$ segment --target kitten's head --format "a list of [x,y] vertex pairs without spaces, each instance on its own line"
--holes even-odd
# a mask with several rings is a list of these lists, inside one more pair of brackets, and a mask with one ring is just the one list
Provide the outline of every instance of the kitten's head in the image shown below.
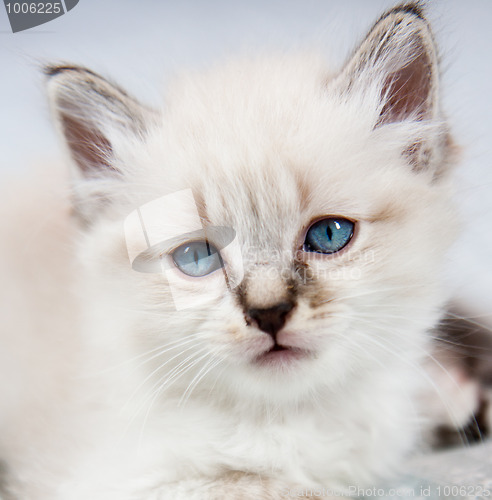
[[412,363],[422,351],[426,331],[433,323],[444,298],[438,284],[440,268],[453,223],[446,177],[453,150],[438,106],[438,73],[435,50],[429,27],[416,7],[398,7],[381,18],[340,73],[329,73],[318,57],[284,56],[237,63],[176,83],[161,111],[147,109],[110,82],[81,67],[49,67],[50,95],[57,122],[74,162],[74,205],[83,233],[80,245],[81,266],[90,286],[87,293],[102,332],[116,344],[137,345],[153,362],[154,376],[168,387],[208,392],[214,386],[276,398],[298,398],[320,387],[336,387],[351,377],[363,376],[374,370],[388,370],[403,357]]

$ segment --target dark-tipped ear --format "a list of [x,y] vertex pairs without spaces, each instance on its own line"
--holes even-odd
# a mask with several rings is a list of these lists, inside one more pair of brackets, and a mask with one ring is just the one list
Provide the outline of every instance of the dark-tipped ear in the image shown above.
[[120,88],[93,72],[81,66],[47,66],[44,73],[48,76],[48,89],[51,107],[58,127],[64,138],[71,155],[81,174],[89,177],[116,173],[114,141],[121,135],[139,136],[145,133],[151,112],[136,101]]
[[430,27],[418,3],[409,3],[391,9],[378,20],[350,59],[342,72],[335,81],[337,88],[345,95],[359,94],[369,101],[374,110],[373,121],[374,129],[389,124],[405,122],[426,123],[420,130],[420,136],[411,138],[403,152],[407,157],[415,170],[431,169],[436,177],[445,168],[448,160],[451,161],[455,151],[451,147],[452,142],[440,115],[438,89],[438,63],[435,45]]
[[407,120],[415,120],[432,119],[438,111],[438,66],[435,46],[430,28],[418,4],[406,4],[394,8],[382,16],[376,23],[350,60],[343,72],[346,88],[358,88],[376,83],[380,91],[380,113],[377,125]]
[[64,65],[46,67],[45,72],[48,78],[48,89],[51,108],[58,128],[76,167],[74,171],[74,202],[76,211],[87,223],[109,202],[108,181],[115,181],[123,176],[122,168],[121,146],[144,138],[150,125],[155,122],[156,113],[143,106],[117,86],[91,71],[81,67]]

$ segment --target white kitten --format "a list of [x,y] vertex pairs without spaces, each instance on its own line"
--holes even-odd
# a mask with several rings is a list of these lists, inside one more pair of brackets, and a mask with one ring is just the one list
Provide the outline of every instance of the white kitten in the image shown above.
[[[23,259],[8,255],[0,262],[15,281],[5,315],[15,316],[1,355],[3,396],[0,447],[6,466],[5,496],[27,500],[281,498],[298,488],[322,487],[333,490],[366,485],[393,472],[417,442],[424,426],[416,394],[428,381],[420,365],[429,349],[429,331],[440,317],[446,294],[440,286],[443,256],[451,240],[454,221],[448,174],[455,153],[439,107],[437,57],[429,27],[416,4],[393,8],[378,21],[341,72],[327,70],[320,58],[304,55],[267,57],[239,62],[176,83],[161,111],[147,109],[114,85],[83,67],[48,67],[50,99],[57,124],[73,160],[73,201],[75,220],[70,223],[64,196],[45,195],[41,186],[31,194],[26,227],[42,212],[47,221],[44,235],[31,235]],[[21,245],[26,232],[3,228],[11,240]]]

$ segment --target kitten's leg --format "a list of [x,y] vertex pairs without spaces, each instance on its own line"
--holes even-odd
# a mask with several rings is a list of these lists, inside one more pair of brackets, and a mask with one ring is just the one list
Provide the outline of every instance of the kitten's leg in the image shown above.
[[435,446],[440,447],[480,440],[492,431],[492,332],[485,326],[455,310],[450,310],[436,330],[437,338],[426,368],[434,387],[430,387],[423,401],[424,414],[431,424],[432,434],[429,439]]

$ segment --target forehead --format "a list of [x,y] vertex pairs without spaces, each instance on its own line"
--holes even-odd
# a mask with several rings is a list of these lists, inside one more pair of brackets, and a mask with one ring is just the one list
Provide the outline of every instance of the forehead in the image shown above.
[[291,247],[297,240],[300,225],[305,217],[306,192],[301,178],[295,169],[281,163],[280,159],[270,160],[262,165],[247,165],[234,171],[215,171],[215,176],[202,178],[195,177],[192,188],[200,215],[206,224],[233,227],[242,245],[254,248],[282,248]]
[[[352,134],[349,129],[343,133],[345,140],[325,129],[316,136],[303,129],[284,137],[282,141],[268,130],[257,127],[254,134],[249,134],[246,127],[242,135],[228,130],[221,131],[211,125],[208,131],[197,138],[194,134],[184,134],[168,148],[156,155],[159,165],[170,165],[159,169],[160,175],[156,178],[155,189],[170,192],[191,188],[194,199],[193,206],[205,225],[232,227],[244,245],[260,248],[292,248],[311,220],[326,215],[337,215],[357,219],[363,218],[384,195],[381,180],[386,174],[379,171],[378,166],[388,162],[388,152],[384,151],[379,162],[377,152],[368,153],[369,148],[358,145],[357,140],[351,140]],[[175,206],[176,215],[186,218],[185,209]]]

